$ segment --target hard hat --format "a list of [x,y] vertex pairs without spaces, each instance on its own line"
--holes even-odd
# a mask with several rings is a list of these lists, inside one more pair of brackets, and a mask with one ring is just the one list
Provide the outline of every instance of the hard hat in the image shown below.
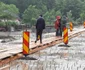
[[55,17],[58,19],[61,19],[61,17],[59,16]]

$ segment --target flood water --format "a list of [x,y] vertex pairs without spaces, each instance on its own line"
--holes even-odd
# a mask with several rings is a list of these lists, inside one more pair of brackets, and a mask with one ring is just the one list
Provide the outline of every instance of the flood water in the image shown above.
[[[23,57],[15,61],[10,63],[10,64],[7,65],[9,66],[0,70],[85,70],[85,39],[84,37],[85,33],[80,35],[79,36],[74,38],[70,40],[68,44],[70,47],[67,47],[63,45],[65,44],[61,43],[56,45],[45,49],[43,50],[41,50],[37,52],[26,57],[23,56]],[[61,44],[62,46],[60,46]]]

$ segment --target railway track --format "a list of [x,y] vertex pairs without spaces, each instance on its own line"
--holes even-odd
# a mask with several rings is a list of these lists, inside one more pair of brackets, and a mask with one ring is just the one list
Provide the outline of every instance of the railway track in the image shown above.
[[[44,49],[48,47],[51,47],[52,46],[60,43],[64,41],[63,40],[62,38],[58,38],[52,37],[53,38],[48,38],[43,41],[46,41],[42,44],[36,44],[33,48],[33,45],[31,45],[31,46],[30,50],[29,55],[38,51]],[[22,48],[20,52],[19,50],[19,53],[10,53],[12,54],[8,56],[0,59],[0,67],[2,67],[9,63],[22,57],[23,57],[22,50]],[[84,32],[85,32],[85,29],[82,29],[82,30],[71,32],[69,32],[69,40],[79,35]],[[16,50],[17,49],[21,49],[19,48],[15,48],[15,52]],[[34,43],[30,43],[32,44],[33,44]],[[1,54],[0,56],[1,58]],[[11,49],[12,49],[12,48],[11,47]],[[9,50],[10,50],[10,49],[9,48]]]

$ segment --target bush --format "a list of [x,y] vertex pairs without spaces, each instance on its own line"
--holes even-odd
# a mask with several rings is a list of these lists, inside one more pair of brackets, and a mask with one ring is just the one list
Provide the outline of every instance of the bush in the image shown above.
[[5,22],[0,22],[0,27],[5,27],[6,26]]

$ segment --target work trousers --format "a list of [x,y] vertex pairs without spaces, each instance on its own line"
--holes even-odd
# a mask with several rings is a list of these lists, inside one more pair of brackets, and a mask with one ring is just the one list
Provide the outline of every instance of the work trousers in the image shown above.
[[60,28],[59,27],[56,31],[56,36],[61,36],[62,38],[62,29]]
[[38,39],[38,35],[40,38],[40,43],[42,43],[42,34],[43,30],[36,30],[36,42]]

